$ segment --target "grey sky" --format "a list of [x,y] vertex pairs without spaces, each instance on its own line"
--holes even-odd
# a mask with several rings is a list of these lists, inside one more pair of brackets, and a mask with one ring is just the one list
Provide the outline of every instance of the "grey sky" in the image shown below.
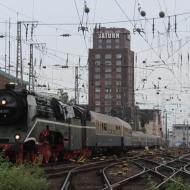
[[[74,66],[78,65],[79,56],[80,54],[80,63],[82,67],[80,69],[80,87],[84,84],[86,88],[82,88],[80,100],[82,103],[87,102],[87,91],[88,87],[87,78],[87,64],[88,48],[92,47],[92,33],[94,26],[88,23],[106,23],[100,25],[107,27],[123,27],[127,28],[131,31],[132,49],[137,54],[137,62],[135,62],[136,84],[136,102],[139,102],[141,107],[157,108],[166,109],[169,113],[170,123],[181,121],[188,120],[189,106],[189,89],[190,85],[188,52],[189,54],[189,32],[190,14],[181,15],[176,17],[177,21],[177,33],[175,33],[175,19],[174,15],[185,13],[190,11],[190,4],[189,0],[86,0],[87,5],[90,9],[87,25],[89,31],[85,35],[85,41],[80,30],[78,33],[79,24],[74,25],[59,25],[63,24],[79,23],[79,19],[74,0],[16,0],[0,0],[0,22],[4,22],[10,18],[12,23],[14,23],[18,20],[22,21],[33,20],[39,21],[39,25],[35,28],[34,35],[34,43],[42,42],[46,43],[47,54],[35,50],[36,66],[38,83],[49,85],[51,89],[63,88],[73,96],[74,80]],[[16,47],[16,24],[11,24],[11,55],[12,65],[15,65]],[[29,61],[29,46],[30,40],[25,38],[25,30],[23,25],[23,39],[25,42],[23,46],[24,70],[28,71],[27,64]],[[155,24],[154,39],[152,31],[153,20],[150,18],[158,18],[159,11],[164,11],[166,16],[170,16],[170,31],[167,33],[169,19],[166,17],[163,19],[155,19]],[[4,39],[0,39],[2,43],[0,45],[1,50],[0,61],[0,66],[4,67],[4,53],[5,48]],[[146,19],[139,22],[120,22],[118,21],[136,20],[143,19],[138,12],[138,7],[142,10],[146,11]],[[76,0],[78,10],[81,20],[83,15],[84,0]],[[67,57],[68,52],[68,59],[69,69],[61,69],[53,65],[59,64],[65,65]],[[133,33],[134,27],[143,29],[145,33],[141,33],[142,38],[137,32]],[[0,34],[5,33],[5,23],[0,23]],[[66,33],[72,34],[69,38],[64,38],[59,35]],[[42,65],[47,67],[47,69],[40,69],[39,65],[42,58]],[[85,14],[83,18],[84,26],[87,18]],[[159,85],[159,90],[154,87]],[[113,25],[107,22],[115,22]],[[51,25],[56,23],[60,24],[58,25]],[[49,25],[41,25],[43,24],[51,24]]]

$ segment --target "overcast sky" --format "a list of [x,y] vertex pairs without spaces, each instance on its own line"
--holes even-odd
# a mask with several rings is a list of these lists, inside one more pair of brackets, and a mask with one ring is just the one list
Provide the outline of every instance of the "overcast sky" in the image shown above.
[[[83,13],[84,7],[84,0],[16,0],[0,0],[0,34],[8,33],[8,20],[11,19],[11,63],[13,72],[15,73],[16,47],[16,21],[39,21],[34,30],[33,42],[30,38],[30,24],[28,28],[28,35],[26,40],[26,30],[24,25],[22,25],[23,55],[24,71],[28,73],[29,51],[29,43],[46,43],[45,51],[34,50],[34,56],[36,59],[36,69],[37,83],[49,85],[51,91],[61,88],[68,92],[73,97],[74,83],[74,67],[78,65],[80,56],[80,89],[81,87],[80,100],[81,103],[87,103],[88,78],[87,71],[87,64],[88,48],[92,48],[92,33],[96,23],[106,27],[123,27],[129,29],[131,33],[131,47],[135,54],[135,79],[136,101],[141,108],[153,108],[166,109],[168,113],[169,123],[188,122],[190,110],[189,99],[190,86],[189,67],[189,56],[190,6],[190,0],[184,0],[86,0],[86,4],[91,11],[87,14]],[[4,69],[5,39],[1,39],[0,66]],[[79,20],[88,29],[83,36],[79,27]],[[68,61],[69,69],[60,69],[57,65],[65,65]],[[162,10],[165,15],[164,19],[159,18],[159,14]],[[146,18],[140,15],[141,10],[146,12]],[[70,34],[70,37],[62,37],[61,34]],[[136,31],[136,27],[141,30],[140,36]],[[153,17],[154,19],[154,31],[153,28]],[[46,65],[46,69],[42,68]]]

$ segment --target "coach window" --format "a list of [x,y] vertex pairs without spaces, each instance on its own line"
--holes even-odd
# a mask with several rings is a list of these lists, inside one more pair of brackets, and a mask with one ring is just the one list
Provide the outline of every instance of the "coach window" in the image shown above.
[[115,134],[115,130],[113,125],[110,125],[111,133],[111,134]]
[[104,131],[107,131],[107,127],[105,123],[102,123],[102,127]]
[[97,125],[98,133],[102,132],[101,131],[101,130],[99,122],[97,122],[96,127]]

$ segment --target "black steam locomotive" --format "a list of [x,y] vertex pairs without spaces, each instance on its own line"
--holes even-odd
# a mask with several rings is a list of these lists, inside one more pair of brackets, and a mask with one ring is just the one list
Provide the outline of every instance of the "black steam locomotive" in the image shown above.
[[60,100],[56,98],[39,94],[18,88],[13,85],[7,85],[5,89],[0,90],[0,148],[5,149],[5,151],[11,160],[17,161],[25,159],[34,161],[37,156],[41,156],[46,164],[51,158],[52,160],[67,159],[83,155],[88,156],[97,151],[106,151],[113,152],[126,150],[128,148],[132,147],[155,146],[162,144],[162,139],[159,137],[151,135],[147,135],[141,132],[134,132],[129,124],[119,118],[93,112],[76,105],[66,105]]

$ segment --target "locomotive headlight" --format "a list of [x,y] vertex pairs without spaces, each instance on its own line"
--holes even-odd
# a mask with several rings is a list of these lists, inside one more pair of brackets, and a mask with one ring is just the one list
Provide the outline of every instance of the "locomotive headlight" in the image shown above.
[[16,134],[15,137],[16,142],[17,141],[20,140],[21,137],[20,134]]
[[5,105],[7,103],[6,99],[2,99],[1,102],[2,105]]

